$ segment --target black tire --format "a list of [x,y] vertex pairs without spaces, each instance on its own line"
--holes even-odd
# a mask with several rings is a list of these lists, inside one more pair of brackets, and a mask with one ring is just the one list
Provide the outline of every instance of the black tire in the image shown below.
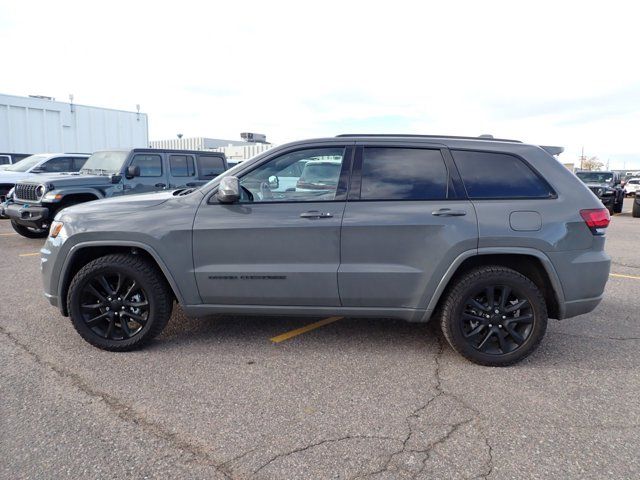
[[634,198],[632,209],[632,216],[635,218],[640,218],[640,205],[637,198]]
[[[502,367],[517,363],[529,355],[537,348],[545,334],[547,325],[547,311],[545,301],[539,289],[530,279],[511,269],[499,266],[486,266],[471,271],[458,278],[448,291],[442,307],[441,326],[444,336],[453,349],[469,360],[480,365]],[[495,295],[496,291],[500,293],[496,303]],[[473,305],[486,307],[483,311]],[[501,298],[505,292],[507,299]],[[520,306],[517,310],[510,310]]]
[[[162,273],[153,265],[137,255],[112,254],[92,260],[76,274],[71,283],[67,298],[67,305],[74,328],[87,342],[101,349],[112,351],[127,351],[139,348],[160,334],[170,319],[173,305],[173,295]],[[125,315],[127,320],[123,322]]]
[[40,238],[45,238],[48,236],[49,230],[48,228],[44,228],[40,229],[33,227],[28,227],[21,225],[17,223],[13,220],[11,220],[11,224],[14,230],[18,233],[24,237],[33,239]]

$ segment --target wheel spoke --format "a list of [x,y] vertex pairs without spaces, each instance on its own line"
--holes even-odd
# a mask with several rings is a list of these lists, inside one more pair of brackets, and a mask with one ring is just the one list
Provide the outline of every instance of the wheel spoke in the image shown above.
[[124,334],[127,338],[130,338],[132,334],[130,328],[129,328],[127,320],[123,318],[121,315],[120,322],[121,328]]
[[495,298],[494,296],[495,292],[495,288],[494,286],[490,286],[485,289],[485,295],[487,299],[487,304],[490,310],[494,307]]
[[143,301],[135,302],[123,301],[124,305],[128,307],[138,308],[149,305],[147,301]]
[[486,311],[490,310],[490,306],[483,305],[476,300],[475,298],[471,298],[468,303],[468,305],[473,307],[474,308],[482,311]]
[[113,316],[111,316],[109,324],[105,335],[107,339],[111,339],[115,325],[115,317]]
[[525,299],[520,301],[513,305],[507,306],[505,309],[506,312],[513,312],[523,308],[529,305],[529,301]]
[[493,335],[494,334],[493,330],[489,330],[488,332],[477,348],[482,351],[489,340]]
[[118,294],[122,286],[122,275],[119,273],[117,273],[117,280],[115,289],[113,290],[113,294],[116,295]]
[[125,315],[131,318],[138,323],[142,325],[146,324],[146,320],[141,316],[132,312],[131,312],[124,310],[121,313],[121,315]]
[[465,312],[462,315],[462,319],[477,322],[483,322],[483,324],[486,320],[484,317]]
[[500,331],[497,334],[498,341],[500,348],[504,354],[508,352],[507,348],[507,344],[505,340],[506,335],[504,332]]
[[476,336],[481,333],[481,332],[485,327],[485,325],[481,324],[469,332],[464,334],[465,338],[470,338]]
[[129,298],[138,286],[136,281],[134,280],[132,284],[124,295],[123,298]]
[[505,308],[509,297],[511,293],[511,288],[507,286],[503,286],[501,290],[500,305],[501,308]]
[[97,303],[93,304],[82,304],[79,306],[83,309],[90,310],[94,310],[99,308],[104,305],[100,304],[102,303]]
[[529,324],[533,322],[533,315],[531,314],[526,314],[528,315],[524,315],[517,317],[510,318],[506,323],[508,324],[517,323],[524,323]]
[[95,323],[99,321],[100,320],[107,318],[109,315],[109,314],[110,313],[106,312],[88,320],[86,320],[87,325],[90,325]]
[[88,292],[95,296],[96,297],[102,302],[106,302],[106,297],[96,289],[93,285],[89,283],[86,288],[87,288]]
[[113,295],[114,293],[111,286],[109,284],[104,275],[97,277],[98,281],[108,295]]
[[518,333],[513,325],[508,325],[504,328],[506,328],[509,334],[518,345],[521,345],[525,340],[523,336]]

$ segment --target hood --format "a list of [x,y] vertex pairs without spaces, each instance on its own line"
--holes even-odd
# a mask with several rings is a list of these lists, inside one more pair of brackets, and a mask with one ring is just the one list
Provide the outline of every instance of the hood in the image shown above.
[[39,174],[30,173],[26,172],[16,172],[12,171],[0,170],[0,183],[10,183],[14,184],[23,179],[28,180],[32,179],[39,176]]
[[73,173],[61,173],[57,174],[38,174],[36,178],[28,178],[29,183],[36,182],[45,184],[52,184],[55,190],[62,187],[75,186],[97,186],[95,187],[110,185],[111,183],[111,177],[103,175],[96,175]]
[[174,197],[172,191],[162,191],[158,192],[132,195],[125,195],[98,200],[80,204],[66,208],[63,212],[75,215],[81,215],[89,213],[102,212],[114,213],[119,212],[134,211],[158,205]]

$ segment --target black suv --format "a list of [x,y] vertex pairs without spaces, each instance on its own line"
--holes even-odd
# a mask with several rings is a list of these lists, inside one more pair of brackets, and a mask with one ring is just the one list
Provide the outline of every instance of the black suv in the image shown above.
[[225,171],[228,167],[224,153],[218,152],[137,148],[130,150],[98,151],[92,154],[78,173],[50,175],[18,182],[10,204],[5,206],[4,213],[11,219],[13,228],[22,235],[29,238],[46,238],[50,224],[56,213],[62,209],[76,204],[124,194],[134,194],[201,186]]
[[618,173],[610,171],[581,171],[576,173],[579,179],[583,181],[596,196],[601,200],[605,207],[609,210],[610,214],[622,212],[623,204],[625,193],[621,185],[621,178]]

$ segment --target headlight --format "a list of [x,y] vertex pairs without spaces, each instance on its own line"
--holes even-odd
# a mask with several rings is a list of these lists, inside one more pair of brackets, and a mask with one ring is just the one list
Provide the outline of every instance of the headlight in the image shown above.
[[38,186],[36,189],[36,195],[38,198],[42,198],[46,192],[46,190],[47,190],[45,185],[38,185]]
[[51,191],[52,192],[47,192],[42,199],[44,201],[57,201],[63,198],[63,194],[56,194],[55,192]]
[[601,188],[600,187],[597,191],[597,195],[600,196],[602,196],[604,192],[605,191]]
[[51,225],[49,235],[51,238],[55,238],[59,235],[61,231],[64,226],[64,223],[59,221],[53,221]]

